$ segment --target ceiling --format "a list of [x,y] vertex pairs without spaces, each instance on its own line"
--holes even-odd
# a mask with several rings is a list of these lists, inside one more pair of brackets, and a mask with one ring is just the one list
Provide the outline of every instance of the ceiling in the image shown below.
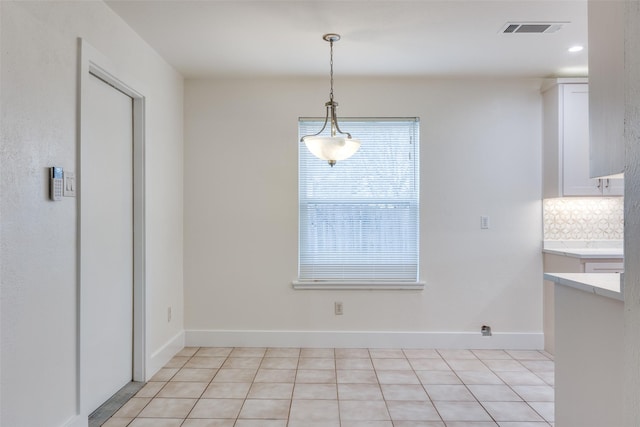
[[[107,0],[107,4],[163,57],[187,78],[218,76],[255,76],[259,75],[310,76],[329,75],[329,44],[322,39],[323,33],[338,32],[343,38],[334,44],[334,70],[337,75],[380,76],[423,76],[452,77],[469,76],[492,77],[499,76],[542,77],[585,76],[587,72],[587,1],[569,0],[504,0],[500,1],[468,0],[433,1],[429,0],[252,0]],[[568,23],[555,33],[531,34],[501,34],[506,22],[558,22]],[[586,48],[580,53],[570,53],[566,50],[577,43]]]

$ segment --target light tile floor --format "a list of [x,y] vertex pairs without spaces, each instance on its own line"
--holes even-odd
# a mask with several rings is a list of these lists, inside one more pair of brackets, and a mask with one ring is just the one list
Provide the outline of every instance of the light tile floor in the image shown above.
[[550,427],[554,420],[554,365],[551,355],[537,351],[468,350],[257,348],[185,348],[162,369],[103,426],[110,427],[435,427]]

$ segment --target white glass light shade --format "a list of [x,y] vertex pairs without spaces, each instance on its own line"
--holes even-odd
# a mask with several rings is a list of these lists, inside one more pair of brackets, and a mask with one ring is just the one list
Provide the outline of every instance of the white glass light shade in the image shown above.
[[360,141],[357,139],[337,136],[333,137],[323,136],[308,136],[303,139],[307,147],[311,153],[320,159],[330,161],[344,160],[350,157],[357,152],[360,147]]

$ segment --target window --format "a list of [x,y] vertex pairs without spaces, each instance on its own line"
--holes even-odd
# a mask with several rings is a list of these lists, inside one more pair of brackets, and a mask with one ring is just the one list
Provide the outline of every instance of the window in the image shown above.
[[[303,143],[299,143],[299,279],[293,283],[295,288],[359,288],[363,287],[422,288],[418,281],[419,253],[419,118],[359,119],[341,119],[341,128],[361,140],[360,150],[348,160],[340,161],[333,167],[312,155]],[[322,125],[322,120],[301,118],[299,122],[299,136],[315,133]]]

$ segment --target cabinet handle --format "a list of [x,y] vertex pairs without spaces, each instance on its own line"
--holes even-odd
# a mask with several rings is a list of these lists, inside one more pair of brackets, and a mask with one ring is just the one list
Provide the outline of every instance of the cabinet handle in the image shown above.
[[597,187],[598,189],[602,189],[602,179],[598,179]]
[[605,188],[608,189],[610,184],[610,179],[606,179],[606,181]]

